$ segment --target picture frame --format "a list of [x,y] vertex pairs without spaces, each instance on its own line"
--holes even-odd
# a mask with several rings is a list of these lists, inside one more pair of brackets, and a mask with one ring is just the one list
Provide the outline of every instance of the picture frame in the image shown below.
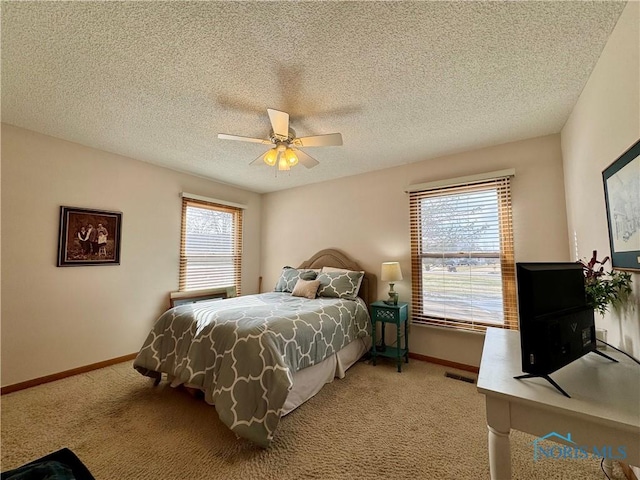
[[65,206],[60,206],[60,216],[57,267],[100,265],[120,265],[122,212],[91,209]]
[[603,178],[612,266],[615,269],[636,272],[640,272],[640,140],[639,140],[602,172]]

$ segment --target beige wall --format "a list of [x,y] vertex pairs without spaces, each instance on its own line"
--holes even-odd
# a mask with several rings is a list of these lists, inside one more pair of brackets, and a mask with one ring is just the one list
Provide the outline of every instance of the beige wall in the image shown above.
[[[404,192],[408,185],[510,168],[517,169],[513,184],[514,234],[516,259],[520,261],[567,260],[569,255],[564,197],[562,162],[559,135],[551,135],[397,167],[384,170],[264,195],[262,225],[262,272],[264,277],[263,290],[272,289],[283,265],[297,265],[320,249],[332,247],[342,250],[357,260],[363,268],[380,275],[380,266],[383,261],[400,260],[405,280],[395,284],[401,299],[409,301],[411,288],[409,217],[408,195]],[[479,365],[484,335],[430,327],[412,326],[409,348],[412,352],[470,365]],[[389,284],[378,282],[378,297],[384,298]]]
[[[8,125],[2,125],[2,304],[2,386],[136,352],[155,319],[165,306],[167,293],[177,288],[177,276],[181,190],[246,204],[243,293],[255,293],[260,272],[264,277],[263,290],[271,290],[283,265],[296,265],[321,248],[336,247],[354,257],[363,267],[379,275],[380,262],[399,259],[406,279],[395,285],[403,299],[410,300],[410,265],[408,199],[403,189],[412,184],[508,168],[517,169],[513,185],[515,249],[517,261],[565,260],[588,256],[592,249],[608,254],[607,225],[604,211],[601,171],[640,137],[639,58],[639,3],[629,2],[561,135],[531,139],[261,196],[250,192],[38,134]],[[123,211],[122,265],[118,266],[63,268],[55,267],[60,204]],[[479,365],[483,335],[413,325],[410,345],[413,352],[471,365]],[[630,312],[609,315],[597,322],[609,330],[609,339],[640,356],[640,314],[638,308]],[[640,296],[640,274],[633,277],[636,295]],[[389,286],[379,281],[378,295],[381,299]]]
[[[167,293],[177,289],[181,207],[180,192],[184,191],[248,205],[244,223],[244,251],[242,280],[244,293],[256,293],[260,264],[259,250],[261,197],[254,193],[42,135],[8,125],[2,125],[2,327],[2,385],[8,385],[132,353],[139,349],[154,321],[167,305]],[[59,209],[61,205],[123,211],[121,265],[56,268]]]
[[[622,14],[568,121],[561,132],[561,141],[564,163],[567,212],[572,259],[590,258],[592,250],[597,250],[600,259],[610,254],[602,175],[602,171],[640,138],[640,3],[629,2]],[[635,297],[626,311],[609,313],[603,318],[596,314],[596,325],[608,330],[608,339],[636,356],[640,356],[640,309],[637,302],[640,297],[640,274],[633,274]]]

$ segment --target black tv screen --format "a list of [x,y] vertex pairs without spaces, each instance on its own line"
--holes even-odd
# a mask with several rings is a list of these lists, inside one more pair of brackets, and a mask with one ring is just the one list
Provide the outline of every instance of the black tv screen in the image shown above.
[[566,262],[545,263],[517,263],[518,301],[520,314],[530,318],[586,306],[586,297],[583,270],[581,264]]
[[545,263],[516,263],[520,333],[522,352],[522,370],[531,374],[547,375],[595,349],[595,330],[593,309],[587,305],[582,265],[576,263],[562,262],[549,262]]
[[515,376],[515,379],[541,377],[545,379],[564,395],[571,397],[548,375],[587,354],[593,352],[614,362],[618,361],[596,349],[594,310],[587,302],[583,268],[581,264],[565,262],[547,262],[545,263],[516,263],[522,370],[527,374]]

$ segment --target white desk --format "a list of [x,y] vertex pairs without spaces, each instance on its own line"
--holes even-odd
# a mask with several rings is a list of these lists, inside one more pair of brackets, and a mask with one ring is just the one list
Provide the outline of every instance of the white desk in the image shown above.
[[592,352],[550,375],[572,398],[566,398],[543,378],[517,380],[512,377],[522,374],[520,340],[519,332],[493,328],[487,328],[477,385],[478,391],[486,395],[486,404],[490,471],[492,480],[503,480],[511,478],[511,465],[509,435],[511,428],[541,437],[553,431],[564,436],[571,432],[572,441],[585,446],[625,446],[627,457],[623,462],[640,466],[640,366],[625,356],[611,349],[606,350],[606,354],[616,359],[621,363],[614,363]]

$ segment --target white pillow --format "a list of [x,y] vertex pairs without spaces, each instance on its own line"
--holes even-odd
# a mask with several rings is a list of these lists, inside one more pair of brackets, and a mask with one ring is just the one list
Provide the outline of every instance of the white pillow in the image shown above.
[[[338,268],[334,267],[324,266],[321,271],[324,272],[351,272],[355,270],[351,270],[343,268]],[[359,271],[359,273],[364,273],[364,271]]]

